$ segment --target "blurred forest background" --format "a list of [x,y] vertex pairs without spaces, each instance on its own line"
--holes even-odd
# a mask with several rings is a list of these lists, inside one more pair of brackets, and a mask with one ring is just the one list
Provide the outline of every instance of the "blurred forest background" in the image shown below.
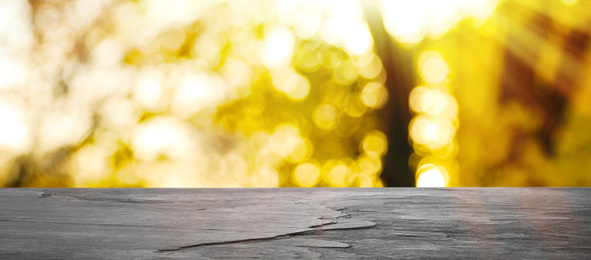
[[0,187],[362,187],[411,186],[590,186],[591,180],[591,1],[587,0],[383,0],[250,0],[246,1],[142,0],[0,0]]

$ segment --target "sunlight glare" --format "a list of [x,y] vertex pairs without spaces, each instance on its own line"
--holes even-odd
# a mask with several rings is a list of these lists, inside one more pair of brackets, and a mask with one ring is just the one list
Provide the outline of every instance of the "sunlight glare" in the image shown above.
[[160,77],[158,70],[144,70],[138,77],[136,85],[134,89],[134,97],[139,103],[145,107],[150,108],[156,108],[158,104],[163,92]]
[[414,142],[427,146],[429,149],[436,150],[441,148],[452,141],[455,133],[455,127],[446,119],[430,116],[422,115],[412,119],[410,127],[410,136]]
[[301,100],[305,98],[308,94],[310,90],[310,84],[307,78],[297,73],[292,69],[284,69],[286,70],[277,71],[272,74],[272,79],[274,87],[279,91],[284,93],[290,98],[296,100]]
[[444,34],[453,27],[461,20],[467,17],[473,17],[481,19],[485,18],[493,11],[497,4],[497,0],[448,0],[444,1],[436,0],[416,0],[412,1],[398,0],[382,0],[382,7],[383,21],[387,31],[398,41],[408,45],[413,45],[419,42],[427,35],[436,38]]
[[424,172],[418,177],[416,186],[419,187],[445,187],[445,180],[442,174],[439,170],[435,168]]
[[29,128],[23,119],[25,118],[22,111],[18,108],[10,104],[0,100],[0,125],[2,125],[0,128],[0,152],[6,147],[12,151],[23,152],[29,144]]
[[299,186],[304,187],[313,187],[319,182],[320,178],[320,173],[321,175],[320,169],[316,164],[312,162],[307,162],[309,163],[304,163],[297,166],[294,170],[293,175],[295,182],[299,184]]
[[450,73],[450,69],[448,65],[439,53],[434,51],[427,51],[422,54],[419,58],[419,64],[420,72],[424,80],[428,83],[432,84],[436,84],[443,83]]
[[204,75],[194,75],[190,74],[184,76],[180,81],[174,97],[175,99],[174,105],[180,114],[184,114],[186,115],[203,108],[216,105],[223,101],[225,93],[225,82],[216,76]]
[[191,153],[195,146],[191,139],[190,134],[185,128],[183,124],[172,118],[162,117],[157,117],[140,125],[133,131],[132,140],[132,146],[138,158],[148,161],[156,160],[159,156],[164,156],[174,158],[190,158],[193,153]]
[[288,28],[278,25],[273,27],[266,33],[264,43],[262,49],[260,53],[260,57],[264,65],[265,65],[269,68],[283,67],[288,65],[292,58],[295,46],[295,38],[292,32]]

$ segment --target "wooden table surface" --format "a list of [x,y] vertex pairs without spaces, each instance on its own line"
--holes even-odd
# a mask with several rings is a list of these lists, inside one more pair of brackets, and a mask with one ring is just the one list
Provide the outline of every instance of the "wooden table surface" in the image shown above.
[[0,189],[0,259],[26,258],[63,259],[150,259],[267,258],[274,259],[297,258],[468,258],[591,259],[591,188],[488,188],[432,189],[396,188],[368,189],[18,189]]

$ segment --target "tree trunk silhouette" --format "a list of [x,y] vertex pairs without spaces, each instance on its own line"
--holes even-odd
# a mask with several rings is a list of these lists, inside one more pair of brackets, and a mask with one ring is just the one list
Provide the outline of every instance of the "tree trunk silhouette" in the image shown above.
[[411,116],[409,109],[408,98],[411,90],[414,86],[414,75],[412,65],[412,54],[410,50],[405,49],[393,40],[386,31],[383,23],[378,1],[363,1],[364,13],[374,40],[375,51],[382,61],[387,78],[385,84],[390,97],[387,103],[378,114],[381,126],[388,139],[388,151],[383,164],[383,171],[381,177],[385,186],[396,187],[415,187],[415,177],[408,164],[410,156],[413,151],[409,143],[408,130],[408,126],[410,122]]

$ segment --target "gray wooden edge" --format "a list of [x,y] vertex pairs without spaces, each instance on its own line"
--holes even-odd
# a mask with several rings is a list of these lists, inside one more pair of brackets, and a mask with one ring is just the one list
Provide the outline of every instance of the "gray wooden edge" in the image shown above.
[[274,259],[297,258],[472,258],[591,259],[591,188],[485,188],[439,189],[389,188],[377,189],[24,189],[8,188],[0,190],[0,259],[154,259],[265,258]]

